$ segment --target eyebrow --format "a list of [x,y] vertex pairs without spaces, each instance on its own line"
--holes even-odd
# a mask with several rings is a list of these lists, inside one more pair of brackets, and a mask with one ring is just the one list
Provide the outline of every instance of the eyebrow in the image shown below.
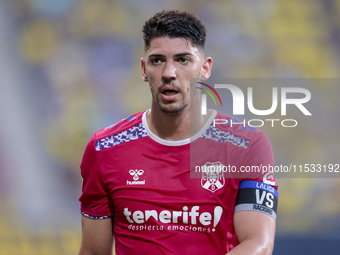
[[164,58],[165,56],[166,55],[158,54],[153,54],[148,56],[149,60],[151,58]]
[[[153,55],[149,55],[148,59],[149,57],[149,59],[152,58],[165,58],[166,56],[162,54],[151,54]],[[175,54],[174,57],[180,57],[184,56],[189,55],[193,56],[193,54],[188,52],[184,52],[184,53]]]
[[179,57],[189,55],[193,56],[193,54],[188,52],[184,52],[184,53],[175,54],[175,57]]

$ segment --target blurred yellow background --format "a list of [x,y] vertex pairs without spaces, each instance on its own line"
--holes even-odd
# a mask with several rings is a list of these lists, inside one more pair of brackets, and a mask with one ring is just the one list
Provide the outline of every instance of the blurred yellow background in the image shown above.
[[[144,56],[141,29],[144,22],[155,13],[164,9],[182,9],[198,15],[206,25],[208,30],[206,53],[214,58],[213,74],[236,78],[338,78],[340,69],[340,0],[242,0],[217,1],[95,0],[0,0],[0,211],[0,255],[28,255],[77,254],[81,240],[80,217],[78,198],[81,191],[81,183],[79,167],[86,144],[93,132],[116,122],[121,119],[150,107],[150,96],[148,86],[140,77],[140,57]],[[340,179],[278,179],[280,195],[277,230],[278,236],[293,233],[306,234],[318,230],[322,234],[332,234],[339,237],[340,205]],[[308,140],[301,148],[294,146],[287,151],[273,146],[275,155],[284,162],[284,154],[299,156],[323,150],[323,145],[312,141],[310,130],[305,130],[300,134]],[[339,100],[335,97],[330,99],[325,117],[337,114],[336,128],[340,127]],[[268,136],[276,143],[288,143],[284,135],[276,138],[269,131]]]

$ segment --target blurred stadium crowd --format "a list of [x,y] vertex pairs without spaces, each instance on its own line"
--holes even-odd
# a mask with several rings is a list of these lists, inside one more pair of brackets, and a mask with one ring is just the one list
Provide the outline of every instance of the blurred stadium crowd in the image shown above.
[[[0,0],[0,213],[0,255],[77,254],[80,244],[80,219],[78,198],[80,194],[81,186],[79,167],[84,149],[92,133],[134,113],[151,107],[148,86],[140,77],[139,58],[144,55],[141,31],[142,24],[155,13],[164,9],[183,9],[197,14],[208,27],[207,52],[214,60],[213,75],[222,77],[251,78],[339,78],[340,64],[340,0],[263,0],[199,1],[113,0]],[[278,224],[278,235],[290,233],[315,233],[340,237],[340,179],[300,179],[288,178],[278,180],[280,192]],[[333,134],[326,146],[317,136],[321,129],[316,127],[299,131],[304,143],[296,145],[287,139],[289,132],[278,135],[270,130],[266,130],[271,141],[277,161],[283,164],[287,158],[302,157],[307,160],[311,155],[321,161],[329,152],[334,160],[339,160],[339,101],[333,93],[324,99],[324,122],[329,121],[326,116],[332,116]],[[317,86],[312,90],[322,93],[325,87]]]

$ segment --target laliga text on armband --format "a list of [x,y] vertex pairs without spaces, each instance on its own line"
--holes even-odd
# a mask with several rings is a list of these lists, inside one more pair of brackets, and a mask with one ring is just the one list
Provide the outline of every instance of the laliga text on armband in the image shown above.
[[[249,87],[247,89],[247,104],[249,111],[255,115],[262,116],[270,115],[276,111],[278,107],[278,100],[280,97],[281,116],[287,116],[287,105],[294,105],[306,116],[310,116],[312,115],[303,104],[307,103],[311,99],[311,95],[310,91],[304,88],[294,87],[280,87],[280,96],[279,98],[277,86],[272,88],[272,104],[269,109],[263,110],[255,109],[253,102],[253,88]],[[272,128],[279,124],[283,127],[296,127],[298,124],[297,120],[293,119],[271,119],[254,119],[239,121],[235,119],[215,119],[212,125],[221,124],[235,125],[240,124],[244,126],[248,125],[255,128],[264,126],[265,124],[269,124]],[[221,100],[220,96],[214,88],[218,89],[227,89],[231,92],[233,100],[233,115],[245,115],[245,96],[241,89],[234,85],[228,84],[215,84],[214,87],[202,82],[197,82],[200,84],[210,89],[218,98],[221,105],[223,100]],[[212,93],[208,90],[203,88],[196,87],[207,93],[201,95],[201,115],[207,115],[207,94],[211,97],[215,104],[217,105],[216,101]],[[288,93],[294,93],[304,96],[301,98],[288,98]]]

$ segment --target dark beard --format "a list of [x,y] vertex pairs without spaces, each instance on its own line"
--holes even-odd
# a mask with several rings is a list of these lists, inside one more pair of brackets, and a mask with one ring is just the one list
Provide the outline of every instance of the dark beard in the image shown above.
[[188,105],[184,100],[181,105],[176,107],[175,106],[165,105],[161,105],[159,101],[160,100],[156,100],[157,104],[162,112],[166,114],[177,114],[183,111]]
[[[181,105],[177,106],[167,105],[162,105],[153,88],[151,85],[150,86],[149,84],[152,95],[153,98],[162,112],[166,114],[177,114],[182,112],[189,104],[189,102],[184,100],[183,100]],[[179,89],[178,89],[180,94],[181,90]],[[158,89],[161,90],[161,88]],[[158,96],[160,93],[159,91],[159,93]]]

